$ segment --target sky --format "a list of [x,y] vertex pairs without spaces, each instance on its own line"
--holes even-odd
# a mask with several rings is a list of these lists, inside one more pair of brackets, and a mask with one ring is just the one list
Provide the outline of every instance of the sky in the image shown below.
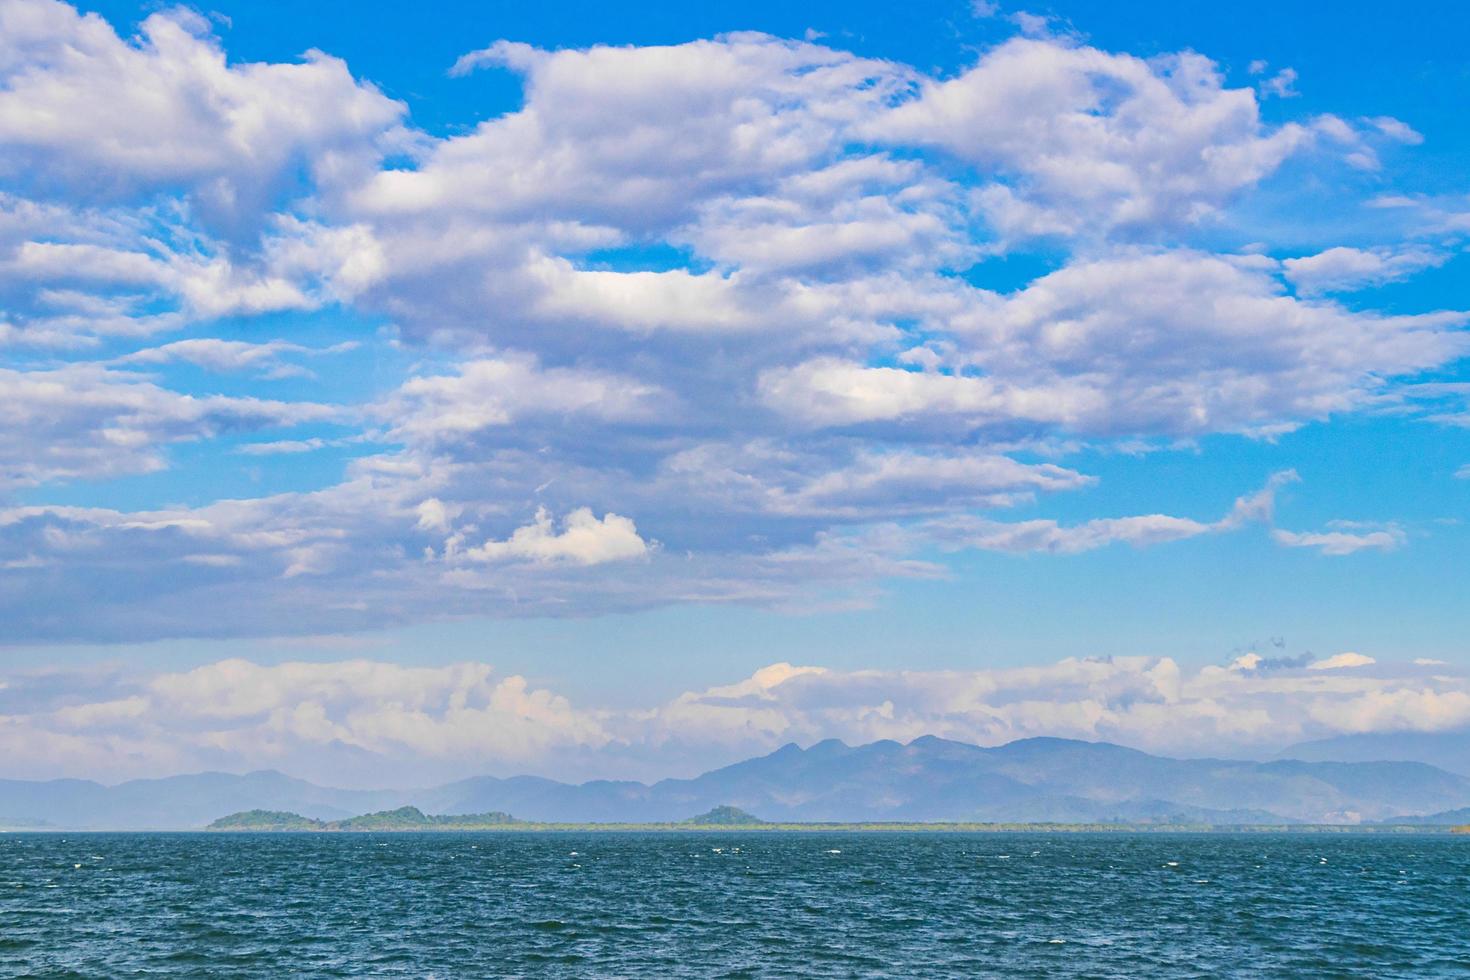
[[199,6],[0,0],[0,776],[117,778],[267,767],[343,785],[530,772],[570,779],[688,774],[792,742],[945,736],[989,745],[1036,734],[1105,739],[1165,753],[1267,756],[1305,738],[1469,727],[1470,261],[1470,76],[1463,5],[1426,4],[1411,19],[1381,5],[1090,3],[531,4],[223,3]]

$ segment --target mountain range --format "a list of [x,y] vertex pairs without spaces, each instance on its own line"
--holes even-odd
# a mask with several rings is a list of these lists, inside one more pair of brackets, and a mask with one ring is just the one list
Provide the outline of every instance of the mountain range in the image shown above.
[[770,821],[970,821],[1025,822],[1359,823],[1436,815],[1470,805],[1470,778],[1422,763],[1406,761],[1316,762],[1284,759],[1266,762],[1164,758],[1114,744],[1032,737],[989,749],[926,735],[911,742],[880,741],[854,747],[832,739],[804,748],[793,745],[688,779],[667,779],[654,783],[600,780],[575,785],[541,777],[478,777],[418,790],[353,790],[324,787],[268,770],[241,775],[209,773],[125,782],[111,787],[85,780],[0,781],[0,828],[131,829],[198,829],[224,815],[252,809],[288,811],[325,822],[411,805],[430,813],[509,813],[522,820],[556,822],[672,822],[728,804]]

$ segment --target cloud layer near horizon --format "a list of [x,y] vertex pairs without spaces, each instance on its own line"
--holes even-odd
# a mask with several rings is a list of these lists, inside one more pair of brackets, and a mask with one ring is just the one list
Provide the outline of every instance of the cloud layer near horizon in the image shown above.
[[1379,664],[1364,654],[1348,652],[1321,658],[1269,659],[1249,653],[1224,666],[1188,668],[1170,658],[1069,659],[1047,665],[967,671],[849,671],[777,663],[732,684],[685,692],[666,701],[613,710],[581,703],[480,662],[418,668],[365,660],[264,665],[234,658],[175,672],[32,670],[0,674],[0,742],[7,747],[0,777],[88,776],[106,781],[214,768],[238,771],[269,767],[320,781],[366,785],[528,772],[569,779],[687,775],[794,742],[806,744],[831,736],[855,743],[930,734],[989,746],[1038,734],[1107,741],[1175,755],[1268,755],[1299,740],[1353,733],[1454,730],[1470,726],[1470,677],[1441,663]]
[[[1445,215],[1435,238],[1285,255],[1231,210],[1293,163],[1365,200],[1386,153],[1423,139],[1401,121],[1320,115],[1266,123],[1259,93],[1192,51],[1141,59],[1060,34],[1010,38],[948,79],[819,44],[744,32],[677,45],[545,50],[503,40],[464,55],[451,71],[510,70],[525,84],[521,108],[437,137],[343,61],[316,51],[293,63],[234,62],[207,22],[183,10],[153,13],[133,36],[54,0],[3,0],[0,4],[0,608],[11,642],[336,632],[455,614],[582,614],[682,602],[747,602],[778,606],[861,600],[885,577],[943,575],[934,555],[969,549],[1068,554],[1116,543],[1143,546],[1272,523],[1270,506],[1241,521],[1213,513],[1103,512],[1072,522],[1007,519],[999,512],[1097,484],[1071,457],[1086,449],[1173,446],[1211,436],[1270,437],[1316,421],[1406,402],[1409,381],[1453,364],[1467,352],[1464,312],[1384,313],[1336,294],[1432,269],[1460,239]],[[344,452],[337,476],[269,495],[169,496],[241,464]],[[1272,528],[1276,543],[1338,557],[1401,548],[1409,538],[1385,513],[1377,526]],[[344,395],[304,395],[342,357],[406,355],[402,372]],[[55,491],[179,472],[145,503],[125,507],[54,505]],[[326,344],[291,332],[329,314],[359,326]],[[1013,283],[991,263],[1028,256],[1042,271]],[[1224,493],[1247,497],[1264,472]]]

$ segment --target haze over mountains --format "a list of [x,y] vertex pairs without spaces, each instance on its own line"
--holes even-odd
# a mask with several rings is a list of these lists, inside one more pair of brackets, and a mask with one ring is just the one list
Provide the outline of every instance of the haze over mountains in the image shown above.
[[1051,738],[1027,739],[988,749],[927,736],[906,744],[885,740],[855,747],[831,739],[804,749],[794,745],[689,779],[666,779],[650,785],[628,781],[596,781],[575,785],[538,777],[479,777],[419,790],[348,790],[323,787],[271,771],[237,775],[206,773],[106,786],[83,780],[0,781],[0,826],[122,830],[199,828],[226,814],[249,809],[284,810],[327,821],[411,804],[428,813],[505,812],[521,820],[565,822],[674,822],[725,804],[772,821],[1003,821],[1252,823],[1301,822],[1353,823],[1438,814],[1470,805],[1470,778],[1413,761],[1316,762],[1285,760],[1266,762],[1164,758],[1116,745]]
[[1351,734],[1296,744],[1283,751],[1279,757],[1311,761],[1417,761],[1427,763],[1460,775],[1470,777],[1470,731],[1450,731],[1446,732],[1411,732]]

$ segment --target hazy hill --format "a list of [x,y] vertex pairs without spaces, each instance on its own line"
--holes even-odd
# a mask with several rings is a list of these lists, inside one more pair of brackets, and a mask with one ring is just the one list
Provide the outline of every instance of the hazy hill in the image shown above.
[[27,781],[0,780],[0,825],[16,819],[41,820],[68,829],[102,829],[197,828],[226,813],[255,809],[286,810],[321,819],[335,819],[400,804],[402,793],[326,788],[273,771],[259,771],[241,775],[211,772],[156,779],[134,780],[111,786],[84,780]]
[[1404,824],[1434,826],[1457,826],[1470,825],[1470,807],[1462,807],[1456,809],[1420,816],[1404,818],[1400,822]]
[[1470,731],[1410,732],[1348,735],[1296,744],[1280,753],[1280,757],[1311,761],[1360,762],[1367,761],[1417,761],[1427,763],[1460,775],[1470,777]]
[[0,782],[0,826],[42,821],[63,828],[199,828],[224,815],[255,809],[290,812],[321,821],[345,820],[353,814],[411,806],[432,814],[514,813],[520,820],[556,822],[675,822],[725,806],[759,814],[766,821],[998,821],[1267,823],[1287,821],[1345,823],[1441,813],[1470,805],[1470,778],[1417,762],[1262,762],[1165,758],[1111,744],[1049,738],[1028,739],[989,749],[927,736],[907,744],[887,740],[853,747],[831,739],[804,749],[793,745],[692,778],[656,782],[596,781],[574,785],[536,777],[475,778],[417,791],[355,791],[324,788],[269,771],[236,776],[214,773],[124,783],[113,788],[85,781]]
[[684,821],[688,824],[700,826],[751,826],[765,823],[766,822],[739,808],[726,805],[722,805]]

